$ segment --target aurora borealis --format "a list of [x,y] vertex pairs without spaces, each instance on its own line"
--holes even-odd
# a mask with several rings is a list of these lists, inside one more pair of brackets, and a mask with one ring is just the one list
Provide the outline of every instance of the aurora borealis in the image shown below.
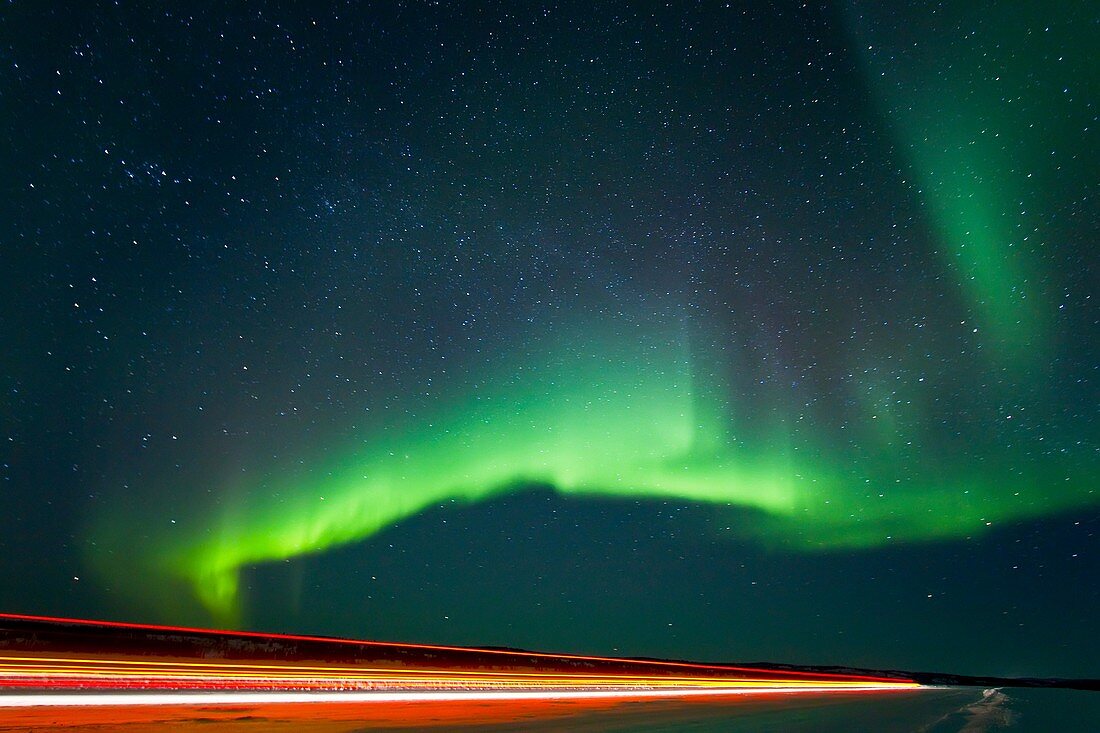
[[[1051,216],[1059,209],[1060,179],[1083,174],[1095,147],[1061,153],[1052,142],[1062,136],[1079,135],[1084,143],[1094,116],[1089,110],[1088,94],[1098,81],[1097,65],[1066,56],[1065,49],[1087,47],[1092,33],[1086,24],[1053,21],[1039,5],[1024,6],[994,22],[983,4],[947,6],[925,16],[894,14],[869,3],[855,2],[846,9],[872,91],[905,149],[939,235],[940,253],[956,276],[960,287],[993,335],[1003,356],[1020,358],[1029,352],[1044,352],[1056,294],[1047,287],[1041,251],[1052,235]],[[1070,3],[1064,10],[1066,18],[1088,15],[1088,5]],[[949,34],[934,33],[936,27],[959,29],[967,41],[958,44]],[[921,41],[905,49],[906,35],[922,36]]]
[[572,3],[254,4],[198,11],[90,3],[67,14],[13,2],[0,21],[5,171],[0,437],[0,611],[367,637],[706,659],[757,659],[1000,673],[1096,675],[1096,530],[1100,521],[1097,275],[1097,10],[1090,3],[1032,4],[1009,13],[996,3],[692,3],[660,8]]
[[213,532],[201,523],[199,537],[184,535],[158,550],[152,571],[184,576],[215,617],[227,623],[237,619],[238,574],[244,566],[318,552],[367,537],[429,507],[448,502],[478,502],[527,487],[544,486],[567,495],[674,499],[761,511],[744,531],[762,542],[785,540],[801,551],[959,537],[984,531],[993,523],[1088,505],[1091,498],[1086,475],[1069,475],[1040,492],[1034,486],[1042,481],[1035,468],[1022,476],[952,472],[951,476],[922,478],[916,490],[894,491],[900,473],[890,465],[817,454],[807,445],[764,443],[732,447],[726,422],[705,400],[721,392],[693,373],[691,357],[650,316],[637,336],[596,331],[571,341],[568,352],[539,354],[527,365],[518,365],[502,387],[489,383],[475,399],[460,400],[454,415],[425,419],[423,424],[367,436],[362,449],[348,450],[339,464],[286,476],[274,475],[246,488],[216,519]]

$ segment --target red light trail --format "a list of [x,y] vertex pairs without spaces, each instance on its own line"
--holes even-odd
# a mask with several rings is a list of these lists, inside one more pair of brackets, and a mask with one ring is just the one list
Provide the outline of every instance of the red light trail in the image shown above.
[[808,693],[855,693],[915,690],[922,687],[910,679],[695,663],[337,639],[315,636],[268,634],[0,614],[0,716],[4,709],[86,706],[149,706],[328,703],[457,705],[465,701],[494,701],[527,704],[538,700],[582,701]]

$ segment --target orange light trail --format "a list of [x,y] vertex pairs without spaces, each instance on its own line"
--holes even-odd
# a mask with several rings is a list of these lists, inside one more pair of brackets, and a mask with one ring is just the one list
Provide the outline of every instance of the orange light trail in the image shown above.
[[[197,634],[213,636],[252,638],[259,640],[275,640],[335,643],[348,646],[456,652],[476,652],[480,654],[547,659],[618,663],[626,661],[664,668],[688,668],[704,670],[759,672],[757,668],[728,665],[716,665],[664,660],[628,660],[612,657],[534,652],[441,645],[355,640],[321,636],[206,629],[194,627],[143,624],[18,614],[0,614],[0,622],[7,620],[17,620],[110,628],[128,631],[143,630],[157,632]],[[847,679],[871,682],[896,682],[892,679],[859,675],[843,675]],[[782,673],[789,676],[821,677],[820,673],[791,670]]]
[[[345,702],[444,702],[465,700],[638,699],[755,694],[894,691],[917,689],[921,686],[909,679],[692,663],[366,641],[138,625],[0,614],[0,708],[37,706]],[[171,644],[192,644],[173,654]],[[118,642],[122,652],[103,648]],[[65,648],[66,639],[74,640],[75,648]],[[206,659],[213,649],[218,659]]]

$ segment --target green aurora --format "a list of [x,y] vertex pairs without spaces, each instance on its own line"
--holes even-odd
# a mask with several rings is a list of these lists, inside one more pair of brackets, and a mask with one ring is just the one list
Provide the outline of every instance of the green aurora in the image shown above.
[[[134,517],[102,518],[91,533],[98,546],[88,557],[107,577],[175,578],[188,586],[210,614],[224,623],[237,622],[241,609],[240,571],[249,566],[311,554],[368,538],[414,515],[451,502],[484,502],[502,494],[537,487],[586,498],[697,502],[715,507],[723,536],[754,541],[785,551],[837,550],[970,537],[1007,521],[1040,518],[1095,503],[1096,457],[1042,452],[1015,460],[1013,448],[979,447],[943,457],[930,434],[946,432],[929,415],[899,413],[889,385],[866,380],[860,393],[861,440],[845,442],[821,425],[795,433],[792,414],[773,421],[747,413],[728,384],[699,366],[706,356],[684,345],[676,330],[646,318],[642,334],[595,327],[583,338],[527,352],[522,360],[501,355],[496,380],[400,425],[375,425],[330,458],[295,467],[274,466],[267,477],[233,486],[185,528],[153,538],[138,556],[118,550],[133,532]],[[1034,82],[1031,61],[1044,52],[1043,39],[1014,37],[1036,23],[998,13],[1000,28],[966,45],[925,28],[913,32],[929,41],[918,51],[904,47],[900,36],[890,48],[889,23],[863,18],[867,10],[853,5],[848,19],[870,89],[898,141],[939,238],[941,259],[973,311],[981,353],[996,371],[999,394],[1022,392],[1042,378],[1038,365],[1055,346],[1053,289],[1040,257],[1044,235],[1035,222],[1051,220],[1058,195],[1057,179],[1083,176],[1083,159],[1066,161],[1043,146],[1089,115],[1078,96]],[[954,440],[985,439],[980,419]],[[1029,113],[1044,106],[1054,111],[1046,121]],[[1056,27],[1053,34],[1087,33],[1088,29]],[[996,50],[1032,48],[1008,59]],[[1044,403],[1041,387],[1024,401]],[[962,373],[973,367],[963,358],[956,367]]]
[[325,465],[300,473],[275,474],[241,491],[215,518],[198,523],[194,532],[156,538],[153,550],[134,567],[132,560],[106,569],[114,573],[173,576],[189,584],[204,607],[221,623],[237,623],[240,611],[239,573],[247,566],[319,552],[364,539],[419,512],[451,502],[470,503],[530,487],[548,487],[561,494],[589,498],[671,500],[712,504],[732,516],[723,534],[797,551],[850,548],[975,535],[1002,521],[1046,515],[1094,501],[1083,474],[1049,473],[1053,466],[1034,466],[1025,471],[937,474],[928,468],[916,483],[888,452],[879,460],[865,460],[770,433],[764,440],[732,441],[730,411],[712,409],[722,384],[705,384],[682,347],[670,348],[668,338],[631,338],[604,332],[517,368],[494,389],[480,390],[450,417],[441,414],[413,429],[380,430],[338,465]]
[[[1019,5],[1011,10],[981,2],[906,9],[857,1],[847,3],[846,21],[871,94],[877,100],[887,127],[896,135],[906,164],[940,237],[939,255],[991,337],[989,355],[1007,362],[1025,362],[1050,354],[1049,332],[1058,296],[1043,260],[1053,235],[1046,223],[1066,217],[1065,204],[1077,182],[1092,177],[1088,170],[1096,155],[1067,154],[1076,150],[1089,150],[1095,118],[1090,102],[1100,76],[1100,67],[1090,55],[1094,29],[1069,19],[1087,16],[1091,4],[1073,1],[1059,4],[1057,11],[1041,3]],[[1062,83],[1068,74],[1074,80],[1071,87]]]

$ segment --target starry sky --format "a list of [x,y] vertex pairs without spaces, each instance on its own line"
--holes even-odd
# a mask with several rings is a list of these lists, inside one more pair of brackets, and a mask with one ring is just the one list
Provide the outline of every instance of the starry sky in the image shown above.
[[64,8],[14,0],[0,8],[0,187],[0,608],[11,611],[408,640],[716,660],[840,664],[995,674],[1100,675],[1094,619],[1100,604],[1100,470],[1098,265],[1097,12],[1093,3],[892,2],[760,3],[245,3],[185,8],[163,3],[87,2]]

